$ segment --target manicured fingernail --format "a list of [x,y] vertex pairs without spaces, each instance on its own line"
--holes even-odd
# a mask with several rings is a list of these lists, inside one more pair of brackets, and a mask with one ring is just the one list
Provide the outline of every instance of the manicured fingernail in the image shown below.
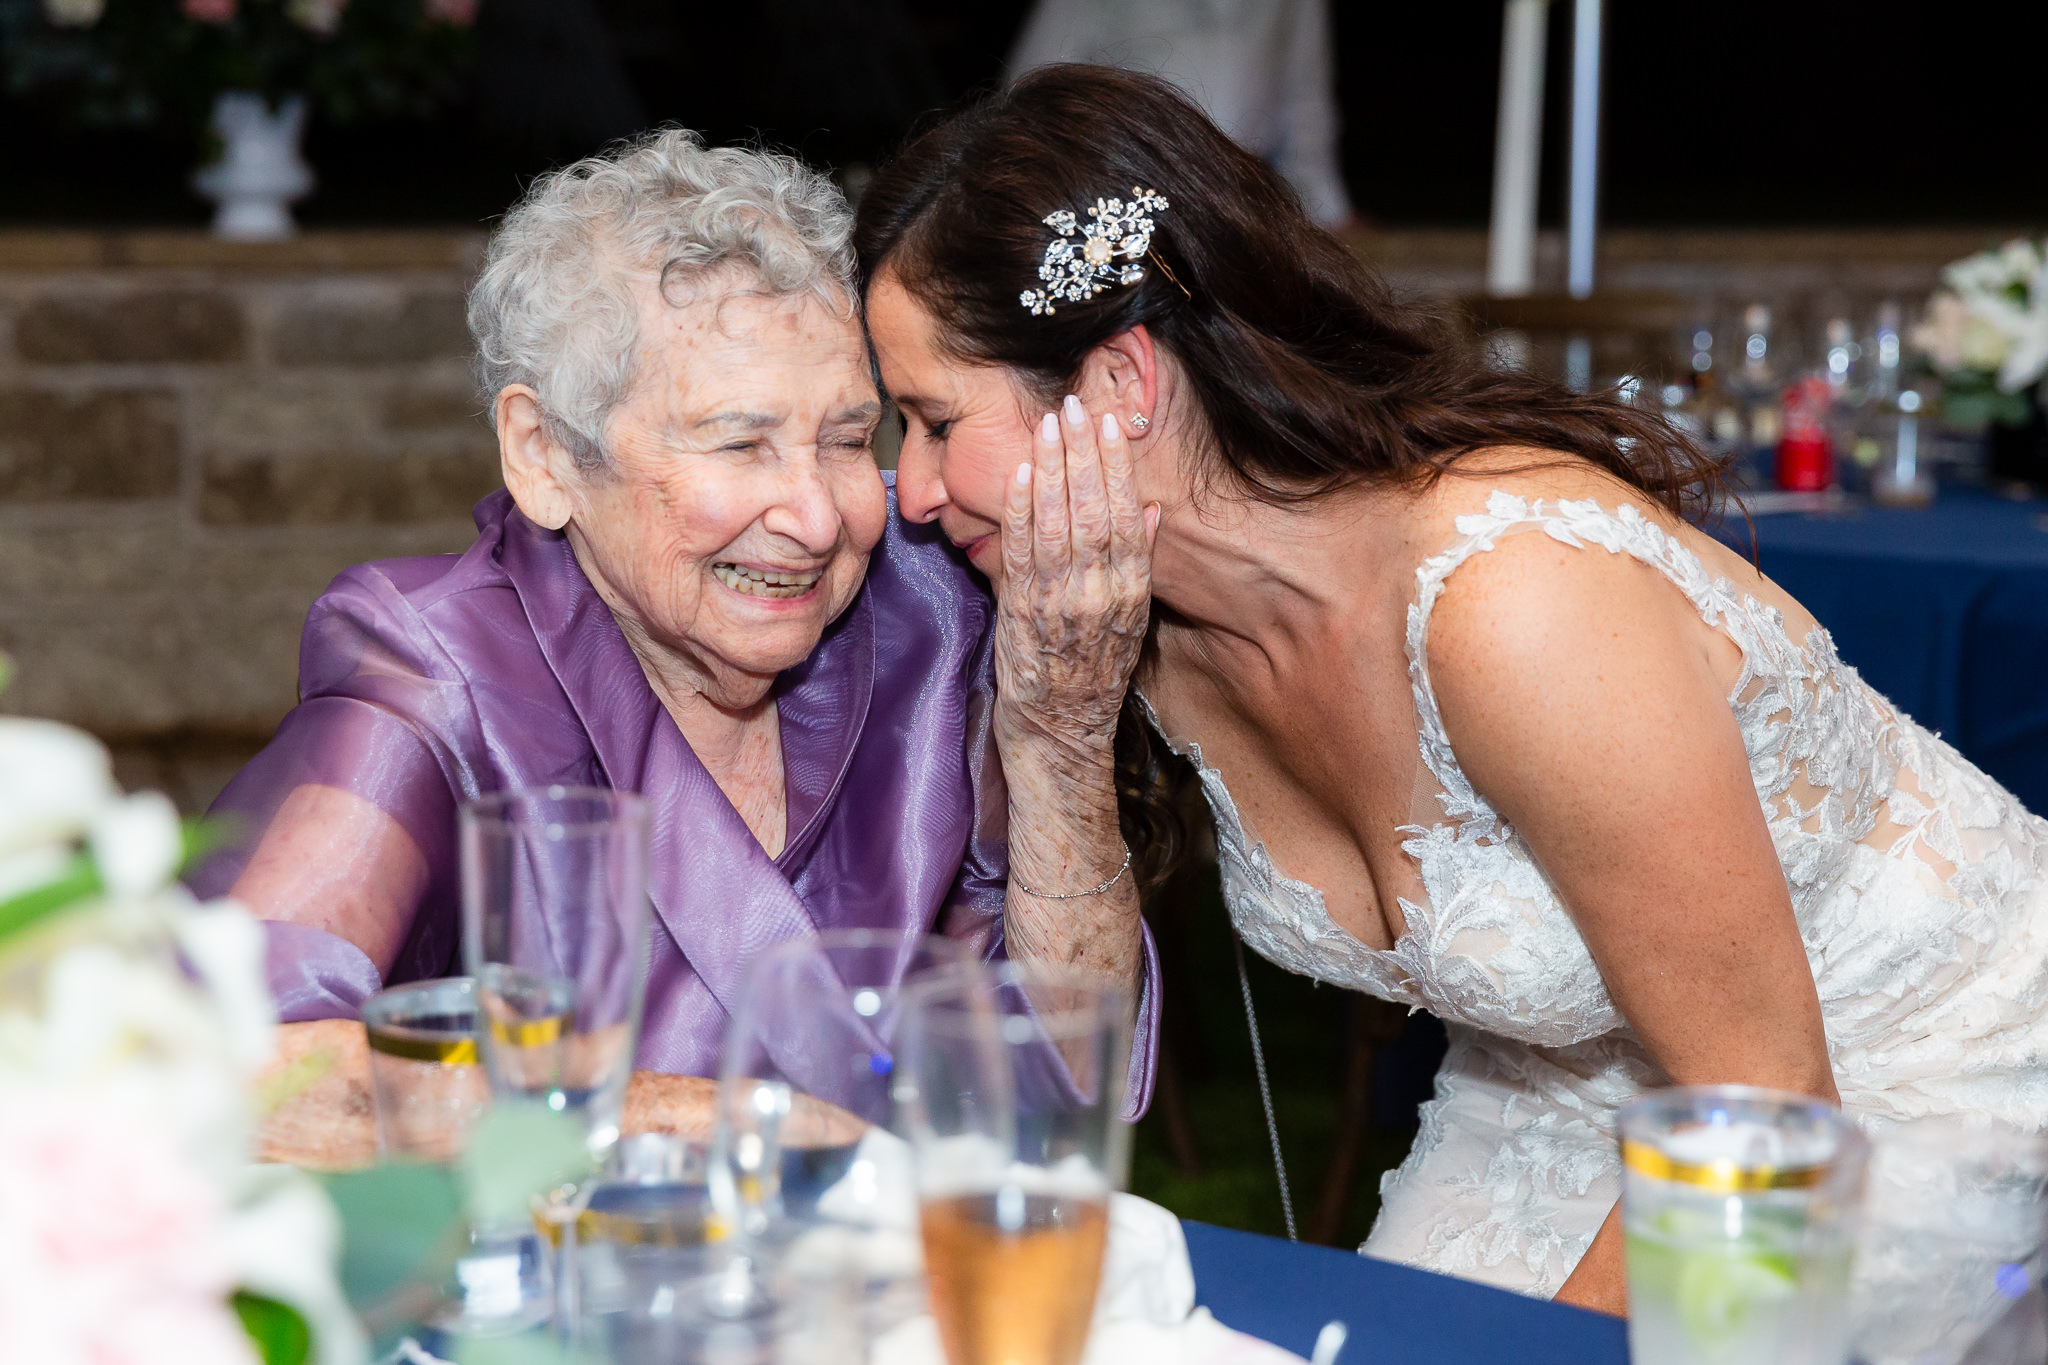
[[1144,511],[1145,524],[1148,536],[1156,533],[1163,509],[1159,503],[1154,502],[1147,505]]
[[1113,414],[1105,413],[1102,419],[1101,425],[1102,437],[1106,440],[1112,440],[1120,435],[1120,430]]
[[1058,419],[1056,413],[1048,412],[1044,416],[1041,422],[1039,435],[1041,440],[1049,444],[1057,443],[1059,439]]
[[[1031,481],[1032,473],[1032,468],[1029,462],[1019,463],[1015,473],[1015,482],[1020,487],[1028,487]],[[1047,421],[1051,421],[1050,414]]]
[[1064,410],[1067,421],[1076,428],[1084,427],[1086,418],[1085,410],[1077,396],[1069,394],[1064,401]]

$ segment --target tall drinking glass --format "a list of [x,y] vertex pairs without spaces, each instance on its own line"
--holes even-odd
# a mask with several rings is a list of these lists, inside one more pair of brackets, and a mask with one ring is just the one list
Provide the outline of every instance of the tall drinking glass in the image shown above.
[[600,1161],[618,1138],[620,1114],[637,1040],[648,952],[649,910],[646,893],[646,817],[643,802],[631,794],[591,788],[556,786],[498,794],[465,804],[461,814],[465,956],[475,983],[482,1053],[498,1100],[529,1100],[581,1119],[593,1159]]
[[1864,1183],[1868,1144],[1835,1107],[1817,1099],[1739,1085],[1660,1090],[1624,1106],[1619,1116],[1625,1172],[1623,1198],[1629,1289],[1631,1358],[1640,1365],[1842,1365],[1847,1356],[1849,1271]]
[[[714,1140],[714,1182],[723,1164],[745,1205],[736,1211],[757,1228],[770,1218],[914,1224],[916,1215],[906,1155],[899,1180],[880,1170],[846,1181],[856,1163],[888,1159],[886,1142],[881,1157],[857,1155],[857,1147],[873,1128],[888,1129],[892,1122],[894,1053],[900,1033],[906,984],[933,972],[970,966],[973,958],[953,940],[875,930],[834,930],[776,945],[751,962],[726,1038],[721,1073],[718,1137]],[[857,1186],[860,1198],[835,1197],[821,1214],[817,1201],[830,1187],[847,1193]],[[900,1208],[881,1208],[891,1194],[900,1196]]]
[[777,945],[753,961],[725,1041],[711,1169],[714,1198],[742,1241],[772,1245],[783,1278],[810,1282],[785,1289],[817,1295],[822,1280],[837,1280],[836,1291],[859,1305],[858,1329],[869,1341],[924,1309],[923,1271],[908,1144],[892,1133],[893,1085],[906,984],[935,971],[968,968],[973,957],[952,940],[876,930],[834,930]]
[[[632,794],[592,788],[554,786],[496,794],[464,805],[460,820],[465,957],[475,983],[481,1049],[496,1107],[517,1106],[535,1140],[573,1150],[580,1141],[589,1173],[601,1169],[616,1141],[636,1046],[648,961],[647,826],[644,803]],[[573,1335],[578,1321],[576,1226],[591,1184],[574,1179],[550,1192],[536,1192],[536,1215],[552,1224],[559,1242],[555,1277],[557,1330]],[[478,1230],[502,1237],[506,1229]]]
[[1131,1042],[1130,1002],[1123,990],[1092,976],[1011,962],[936,973],[910,991],[898,1060],[898,1095],[913,1142],[930,1297],[949,1365],[1076,1365],[1086,1343],[1106,1245],[1109,1197],[1127,1174],[1129,1132],[1119,1119]]
[[1955,1365],[1995,1321],[2039,1283],[2048,1224],[2048,1139],[1986,1122],[1928,1118],[1882,1132],[1874,1142],[1863,1229],[1857,1252],[1852,1298],[1856,1356],[1867,1365]]

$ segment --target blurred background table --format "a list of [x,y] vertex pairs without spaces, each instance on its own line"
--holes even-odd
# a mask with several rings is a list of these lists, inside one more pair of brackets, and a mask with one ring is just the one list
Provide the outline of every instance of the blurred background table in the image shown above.
[[1620,1365],[1629,1360],[1623,1320],[1357,1255],[1354,1251],[1309,1245],[1184,1220],[1183,1224],[1196,1283],[1196,1300],[1224,1324],[1308,1357],[1325,1322],[1344,1321],[1348,1334],[1339,1362],[1398,1362],[1402,1365],[1481,1365],[1510,1359],[1518,1365]]
[[[1841,656],[1901,709],[1956,747],[2037,812],[2048,811],[2048,504],[1952,490],[1931,506],[1914,509],[1847,504],[1819,511],[1773,512],[1753,517],[1761,570],[1807,606],[1833,636]],[[1733,518],[1718,530],[1725,541],[1746,552],[1750,540],[1741,519]]]

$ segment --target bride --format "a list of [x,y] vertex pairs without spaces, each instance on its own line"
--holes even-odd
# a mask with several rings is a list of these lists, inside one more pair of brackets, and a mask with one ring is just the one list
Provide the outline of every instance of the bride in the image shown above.
[[[1308,219],[1269,169],[1233,145],[1169,85],[1131,73],[1071,66],[1043,69],[919,137],[867,189],[856,232],[882,380],[907,419],[897,487],[905,516],[938,524],[995,585],[1003,612],[998,686],[1079,754],[1108,750],[1122,709],[1195,762],[1217,824],[1227,905],[1243,939],[1280,966],[1440,1015],[1454,1039],[1411,1154],[1383,1183],[1382,1211],[1363,1252],[1619,1313],[1625,1306],[1613,1113],[1645,1087],[1736,1081],[1836,1099],[1866,1126],[1933,1114],[1987,1114],[2036,1130],[2048,1123],[2048,825],[1862,682],[1800,603],[1689,521],[1713,496],[1713,464],[1652,414],[1483,365],[1444,340]],[[1070,869],[1073,886],[1112,877],[1108,865]]]

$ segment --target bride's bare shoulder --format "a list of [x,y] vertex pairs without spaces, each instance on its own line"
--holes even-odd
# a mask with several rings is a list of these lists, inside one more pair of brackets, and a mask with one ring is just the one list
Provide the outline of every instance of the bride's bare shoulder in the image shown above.
[[[1661,571],[1628,555],[1572,545],[1547,534],[1502,535],[1485,552],[1469,556],[1448,577],[1430,616],[1428,655],[1433,674],[1474,670],[1490,676],[1536,668],[1556,669],[1568,659],[1597,657],[1617,638],[1632,642],[1625,654],[1644,661],[1661,651],[1693,649],[1701,628],[1697,610]],[[1458,518],[1483,510],[1492,496],[1502,492],[1528,504],[1586,500],[1613,514],[1628,506],[1697,553],[1712,558],[1711,568],[1722,573],[1740,561],[1661,505],[1655,497],[1576,457],[1539,449],[1515,448],[1478,452],[1457,465],[1417,498],[1414,509],[1425,557],[1459,543]]]

